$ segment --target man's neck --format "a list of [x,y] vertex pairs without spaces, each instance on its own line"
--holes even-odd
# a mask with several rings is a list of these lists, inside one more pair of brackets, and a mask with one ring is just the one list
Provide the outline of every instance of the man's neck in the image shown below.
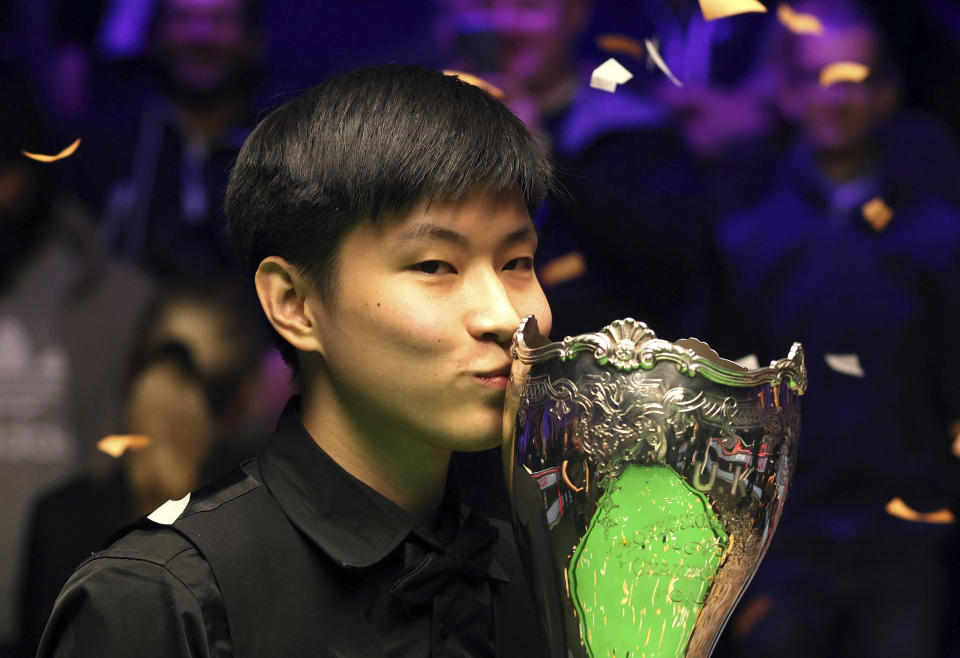
[[447,474],[451,453],[400,433],[385,430],[350,412],[329,388],[321,385],[314,387],[305,386],[301,398],[301,419],[305,428],[318,445],[347,472],[405,510],[423,527],[430,528],[445,491]]
[[867,173],[875,157],[874,150],[869,143],[864,143],[837,150],[825,150],[815,151],[813,155],[814,163],[825,178],[832,183],[843,183],[857,178]]

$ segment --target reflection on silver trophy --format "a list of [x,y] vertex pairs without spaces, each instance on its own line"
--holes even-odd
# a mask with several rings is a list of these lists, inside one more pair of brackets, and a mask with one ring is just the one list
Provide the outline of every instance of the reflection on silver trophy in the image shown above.
[[539,334],[535,318],[528,316],[515,335],[512,348],[514,359],[504,421],[504,468],[512,499],[517,540],[535,594],[550,657],[710,656],[723,627],[760,563],[778,522],[794,469],[800,398],[807,386],[802,347],[795,342],[787,357],[752,371],[717,356],[707,345],[691,338],[671,343],[657,338],[645,324],[631,319],[618,320],[598,332],[550,342]]

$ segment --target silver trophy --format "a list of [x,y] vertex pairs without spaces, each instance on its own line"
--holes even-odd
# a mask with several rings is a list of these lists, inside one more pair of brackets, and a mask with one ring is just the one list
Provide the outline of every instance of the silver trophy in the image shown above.
[[794,470],[800,396],[806,389],[806,375],[801,344],[794,343],[788,357],[752,371],[724,359],[695,338],[672,342],[659,339],[645,324],[631,319],[618,320],[598,332],[550,342],[540,335],[534,316],[528,316],[514,336],[512,368],[504,421],[504,468],[512,503],[518,544],[535,595],[551,658],[588,657],[710,656],[722,630],[771,542]]

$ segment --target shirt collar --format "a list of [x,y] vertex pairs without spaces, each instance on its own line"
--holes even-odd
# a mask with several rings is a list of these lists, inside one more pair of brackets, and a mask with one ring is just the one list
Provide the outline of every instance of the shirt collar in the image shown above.
[[862,204],[873,197],[882,195],[885,201],[896,203],[902,196],[899,186],[890,174],[886,155],[883,149],[878,147],[876,160],[857,178],[842,184],[837,184],[827,180],[814,163],[813,151],[809,145],[798,140],[789,151],[780,173],[781,180],[791,186],[797,187],[805,198],[826,214],[843,218],[853,215],[859,216]]
[[299,400],[295,398],[288,403],[281,416],[274,434],[260,459],[260,470],[265,484],[293,524],[341,566],[368,567],[380,561],[396,548],[416,525],[412,517],[399,507],[348,473],[321,449],[303,426],[298,412]]
[[[299,398],[294,397],[286,405],[273,435],[259,461],[260,472],[264,483],[292,523],[338,564],[345,567],[370,567],[392,552],[413,532],[426,545],[439,550],[461,531],[466,519],[477,524],[477,512],[461,504],[455,489],[448,489],[439,509],[437,528],[421,529],[407,512],[347,472],[319,447],[303,425],[299,413]],[[505,582],[510,581],[495,558],[488,568],[489,576]]]

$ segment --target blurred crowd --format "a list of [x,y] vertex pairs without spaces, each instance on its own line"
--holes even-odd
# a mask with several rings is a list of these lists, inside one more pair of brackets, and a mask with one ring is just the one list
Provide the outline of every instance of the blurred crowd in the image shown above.
[[[0,501],[0,655],[31,656],[57,593],[73,568],[125,524],[221,474],[258,451],[293,388],[224,234],[223,195],[231,163],[259,115],[330,73],[371,63],[400,62],[469,73],[486,81],[553,154],[561,183],[535,219],[542,236],[537,269],[554,311],[554,338],[593,330],[630,315],[670,340],[693,335],[746,365],[783,357],[794,340],[805,344],[809,377],[795,486],[771,549],[717,649],[720,656],[960,656],[960,534],[949,510],[960,516],[960,351],[954,335],[960,311],[960,9],[948,0],[882,3],[848,0],[795,0],[787,20],[781,7],[706,22],[696,0],[407,0],[337,0],[11,0],[0,7]],[[499,477],[495,453],[456,462],[464,496],[493,515],[506,515],[505,500],[485,485]],[[634,75],[612,93],[590,87],[591,70],[613,56]],[[867,75],[826,82],[823,71],[840,62],[859,64]],[[21,151],[53,155],[80,137],[76,153],[51,163],[28,159]],[[129,448],[117,459],[97,449],[99,439],[112,435]],[[911,513],[886,511],[897,498]]]

